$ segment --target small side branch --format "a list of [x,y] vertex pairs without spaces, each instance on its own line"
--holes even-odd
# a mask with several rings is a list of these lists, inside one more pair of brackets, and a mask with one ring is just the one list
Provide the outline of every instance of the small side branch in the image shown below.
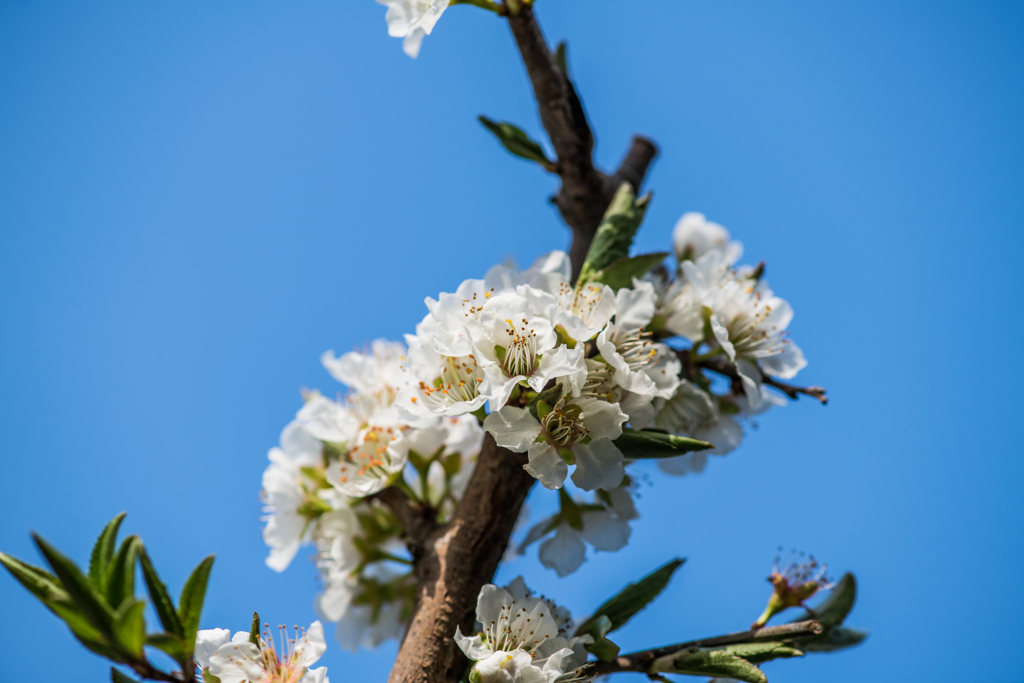
[[414,558],[420,557],[423,546],[432,533],[437,529],[436,512],[419,502],[410,499],[407,494],[397,487],[391,486],[377,493],[373,497],[385,504],[394,514],[405,530],[406,544]]
[[[827,389],[817,386],[802,387],[782,382],[762,372],[761,381],[765,384],[781,391],[794,401],[801,395],[807,395],[819,401],[824,405],[828,404]],[[739,380],[739,375],[735,365],[720,356],[696,362],[698,366],[729,378],[735,382]],[[684,365],[688,362],[688,352],[687,357],[683,359]]]
[[813,620],[799,622],[733,633],[721,636],[690,641],[673,645],[627,654],[607,662],[597,662],[587,671],[588,675],[597,675],[621,672],[646,672],[656,659],[685,650],[701,648],[714,648],[743,643],[773,641],[785,641],[819,635],[823,630],[821,623]]

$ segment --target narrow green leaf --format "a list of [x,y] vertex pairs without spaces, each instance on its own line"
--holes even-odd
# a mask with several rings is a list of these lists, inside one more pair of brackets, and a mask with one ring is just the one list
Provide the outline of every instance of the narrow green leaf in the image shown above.
[[125,599],[116,612],[113,628],[113,633],[117,641],[126,652],[135,657],[141,656],[143,647],[145,643],[145,627],[144,614],[145,602],[130,596]]
[[[612,628],[612,622],[607,616],[601,615],[588,621],[587,629],[585,633],[591,635],[594,640],[592,644],[586,644],[585,648],[599,659],[603,661],[611,661],[618,656],[620,649],[615,643],[605,637]],[[585,635],[578,630],[576,636]]]
[[727,646],[723,649],[730,654],[741,657],[754,664],[760,664],[773,659],[799,657],[805,655],[802,651],[782,642],[766,641]]
[[88,579],[72,561],[54,548],[38,535],[33,534],[33,538],[40,552],[54,571],[71,600],[92,626],[103,635],[110,634],[114,618],[114,612],[101,594],[95,590]]
[[211,555],[204,559],[194,570],[188,579],[183,589],[179,603],[179,618],[182,625],[182,636],[188,657],[192,654],[209,578],[215,556]]
[[554,55],[554,60],[567,79],[571,77],[567,65],[567,41],[561,41],[557,46]]
[[639,199],[635,198],[634,189],[625,181],[619,188],[606,211],[589,249],[579,280],[582,284],[592,280],[596,274],[608,267],[617,260],[628,256],[635,235],[642,221],[650,198],[649,194]]
[[512,154],[528,160],[537,162],[549,170],[553,170],[554,164],[547,157],[542,147],[532,139],[519,127],[507,122],[496,122],[484,116],[478,116],[479,121],[498,138],[499,142]]
[[808,652],[830,652],[851,647],[858,645],[868,637],[868,632],[841,626],[837,626],[829,629],[819,636],[809,639],[799,641],[799,647]]
[[767,678],[761,670],[746,660],[722,650],[696,650],[684,651],[655,660],[650,670],[651,673],[673,673],[690,675],[731,678],[748,683],[767,683]]
[[127,513],[123,512],[108,522],[95,543],[91,553],[89,568],[89,578],[95,588],[102,593],[106,590],[104,585],[107,568],[113,556],[116,545],[116,540],[121,524]]
[[82,613],[70,600],[70,599],[46,602],[47,607],[56,615],[65,622],[74,637],[85,647],[91,651],[112,661],[120,663],[124,661],[120,653],[116,651],[105,636],[98,631]]
[[593,621],[604,615],[611,621],[610,632],[621,628],[636,614],[643,609],[665,589],[674,573],[686,560],[675,559],[634,583],[629,584],[613,597],[597,608],[593,615],[583,622],[576,631],[577,635],[590,631]]
[[254,611],[249,636],[249,642],[254,644],[259,648],[261,648],[260,628],[260,618],[258,612]]
[[704,450],[715,447],[711,443],[691,438],[678,436],[659,431],[649,430],[635,430],[627,428],[623,430],[622,435],[613,442],[627,459],[645,459],[674,457],[689,452]]
[[0,553],[0,562],[14,578],[36,597],[44,602],[51,600],[67,599],[68,595],[60,585],[59,579],[40,568],[30,565],[4,553]]
[[185,653],[185,644],[181,637],[175,634],[167,633],[154,633],[146,636],[146,643],[162,651],[184,667],[188,658]]
[[616,291],[633,286],[633,278],[638,278],[646,274],[653,268],[658,265],[668,256],[668,252],[657,252],[655,253],[622,257],[616,260],[594,275],[593,280],[606,284]]
[[165,631],[178,636],[182,635],[182,626],[171,597],[156,571],[144,547],[140,544],[139,551],[139,558],[141,563],[143,575],[155,611]]
[[842,624],[853,607],[856,600],[857,589],[855,576],[851,573],[846,573],[832,589],[830,593],[820,605],[801,619],[817,619],[826,629]]
[[105,579],[107,602],[111,605],[119,605],[127,598],[134,596],[134,587],[136,560],[141,543],[138,536],[133,535],[124,539],[117,553],[108,566]]
[[137,680],[125,674],[113,667],[111,667],[111,679],[112,683],[140,683]]

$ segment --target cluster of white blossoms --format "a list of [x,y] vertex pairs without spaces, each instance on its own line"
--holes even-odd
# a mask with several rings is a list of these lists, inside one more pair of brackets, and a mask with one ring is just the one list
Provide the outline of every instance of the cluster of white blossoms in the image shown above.
[[590,635],[569,637],[573,622],[568,611],[545,598],[532,596],[521,577],[517,577],[511,584],[503,588],[490,584],[484,586],[478,596],[476,617],[481,629],[476,635],[466,636],[457,627],[455,641],[468,659],[474,662],[468,678],[471,683],[565,683],[587,679],[583,669],[587,659],[586,645],[594,641]]
[[329,683],[326,667],[310,668],[326,651],[323,627],[319,621],[314,621],[308,630],[296,628],[295,638],[290,638],[284,626],[279,628],[279,645],[275,643],[267,631],[253,643],[248,632],[236,632],[233,637],[227,629],[200,630],[197,634],[194,655],[199,672],[206,683],[217,681],[221,683]]
[[[282,572],[304,542],[314,545],[324,590],[315,603],[322,619],[338,623],[337,635],[343,646],[353,649],[399,636],[410,611],[415,589],[398,519],[375,495],[391,485],[436,513],[441,523],[451,516],[468,484],[486,431],[500,447],[526,455],[525,469],[547,489],[559,490],[560,511],[533,525],[518,550],[538,541],[541,562],[564,577],[585,561],[587,543],[596,550],[615,551],[627,544],[635,511],[628,465],[645,456],[625,444],[630,435],[676,435],[711,443],[713,449],[660,458],[657,465],[670,475],[702,471],[708,453],[723,455],[739,446],[748,419],[781,401],[766,386],[765,377],[790,378],[807,363],[786,333],[792,309],[770,291],[761,268],[735,266],[742,250],[723,227],[686,213],[675,228],[675,274],[661,266],[617,289],[595,278],[573,285],[569,257],[559,250],[541,257],[527,270],[497,264],[480,279],[466,280],[453,292],[426,299],[427,313],[403,343],[378,340],[365,352],[322,355],[324,367],[349,389],[337,401],[312,391],[274,449],[262,483],[267,514],[264,537],[271,550],[266,564]],[[569,479],[576,490],[592,493],[588,502],[565,491]]]

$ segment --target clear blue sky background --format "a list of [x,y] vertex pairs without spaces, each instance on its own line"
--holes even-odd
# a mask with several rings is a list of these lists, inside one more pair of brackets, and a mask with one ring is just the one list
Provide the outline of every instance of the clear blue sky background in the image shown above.
[[[410,331],[425,311],[421,301],[511,255],[523,263],[568,241],[547,197],[557,185],[539,169],[505,154],[474,119],[481,112],[541,133],[522,66],[503,22],[473,7],[452,7],[413,62],[385,32],[384,8],[369,0],[168,2],[1,0],[0,17],[0,432],[3,469],[0,550],[32,559],[31,528],[82,561],[102,524],[120,510],[131,512],[124,529],[142,535],[174,591],[201,556],[218,553],[203,626],[244,628],[254,607],[271,623],[309,623],[316,589],[314,567],[301,559],[280,576],[264,567],[257,495],[266,452],[298,406],[300,385],[336,389],[317,356]],[[593,558],[571,579],[560,580],[530,557],[505,568],[583,615],[619,586],[676,555],[690,558],[662,599],[620,633],[624,648],[653,645],[744,628],[763,608],[775,546],[800,547],[859,577],[863,594],[849,622],[873,633],[858,650],[767,664],[772,681],[1020,681],[1024,484],[1019,436],[1022,312],[1019,289],[1024,189],[1024,4],[991,2],[778,3],[536,0],[549,39],[570,39],[571,66],[596,131],[599,162],[613,168],[634,131],[651,135],[663,150],[648,180],[656,195],[638,247],[662,250],[680,213],[696,209],[730,228],[797,311],[792,333],[811,361],[800,380],[829,387],[832,402],[826,409],[806,399],[768,414],[741,449],[692,479],[650,478],[629,548]],[[5,575],[0,577],[0,639],[8,652],[0,680],[105,681],[106,664],[77,646],[61,624]],[[394,644],[355,657],[332,646],[325,659],[334,680],[385,680]]]

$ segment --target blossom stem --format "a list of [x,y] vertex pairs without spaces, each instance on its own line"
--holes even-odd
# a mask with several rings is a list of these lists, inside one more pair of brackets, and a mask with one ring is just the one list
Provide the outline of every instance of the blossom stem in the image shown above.
[[503,11],[502,6],[498,3],[491,0],[451,0],[449,4],[452,5],[464,4],[473,6],[493,12],[500,15]]

